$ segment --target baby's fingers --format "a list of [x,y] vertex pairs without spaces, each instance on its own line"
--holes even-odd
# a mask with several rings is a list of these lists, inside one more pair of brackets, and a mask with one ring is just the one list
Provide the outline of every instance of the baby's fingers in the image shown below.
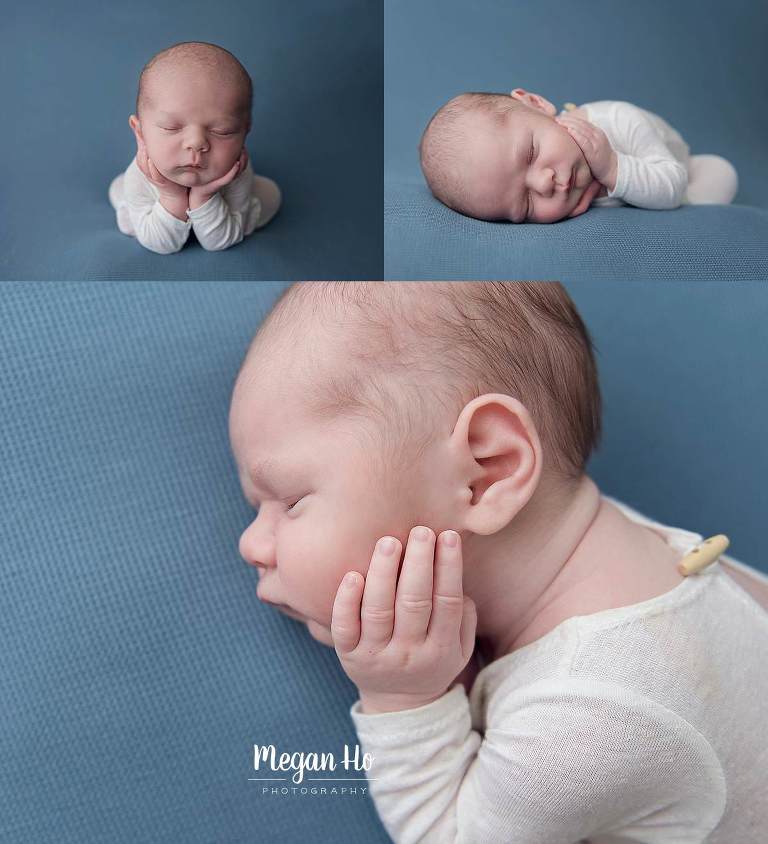
[[362,628],[361,633],[361,644],[368,649],[379,650],[387,646],[392,637],[395,617],[395,603],[400,555],[399,551],[400,543],[395,537],[387,536],[380,539],[376,544],[367,575],[360,616]]
[[338,587],[332,611],[331,634],[338,655],[346,654],[355,649],[360,637],[360,606],[365,580],[358,572],[348,572]]
[[476,606],[470,598],[465,596],[462,620],[460,631],[460,640],[463,658],[469,659],[474,651],[475,645],[477,622],[477,615]]
[[434,570],[434,588],[432,600],[432,609],[427,636],[439,645],[449,647],[457,642],[460,627],[465,607],[465,601],[463,595],[463,563],[459,533],[452,531],[445,531],[438,537]]

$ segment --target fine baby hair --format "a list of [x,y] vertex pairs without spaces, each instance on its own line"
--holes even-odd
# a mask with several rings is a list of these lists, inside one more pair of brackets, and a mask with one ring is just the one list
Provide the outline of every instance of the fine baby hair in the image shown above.
[[471,128],[471,122],[477,115],[486,115],[501,123],[512,111],[528,109],[526,105],[508,94],[488,92],[467,92],[454,97],[438,109],[431,118],[423,132],[418,148],[422,172],[433,195],[447,206],[460,213],[469,212],[470,190],[464,177],[464,165],[463,148]]
[[313,325],[344,326],[344,367],[331,373],[319,366],[307,400],[316,417],[327,420],[345,416],[372,421],[379,432],[388,460],[406,468],[433,437],[436,427],[457,416],[465,404],[483,393],[501,392],[518,399],[531,414],[544,447],[544,466],[571,478],[579,477],[599,438],[601,405],[596,366],[589,334],[565,288],[556,282],[307,282],[293,284],[285,290],[259,328],[246,357],[272,343],[291,349],[291,337],[306,329],[308,319]]

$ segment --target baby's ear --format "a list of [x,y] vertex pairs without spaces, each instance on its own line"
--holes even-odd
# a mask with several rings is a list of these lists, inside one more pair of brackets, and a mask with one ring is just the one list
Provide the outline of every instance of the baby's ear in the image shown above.
[[140,140],[143,144],[143,136],[141,130],[140,123],[135,114],[131,114],[129,118],[129,125],[131,129],[134,133],[138,140]]
[[557,110],[552,103],[539,95],[528,92],[524,89],[520,88],[516,88],[511,91],[510,96],[537,110],[541,111],[549,116],[556,116]]

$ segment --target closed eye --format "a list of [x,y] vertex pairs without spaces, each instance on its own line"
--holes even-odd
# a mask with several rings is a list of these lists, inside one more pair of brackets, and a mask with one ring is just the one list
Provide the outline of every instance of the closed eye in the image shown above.
[[286,511],[290,511],[303,499],[303,495],[302,497],[295,501],[291,504],[286,504]]

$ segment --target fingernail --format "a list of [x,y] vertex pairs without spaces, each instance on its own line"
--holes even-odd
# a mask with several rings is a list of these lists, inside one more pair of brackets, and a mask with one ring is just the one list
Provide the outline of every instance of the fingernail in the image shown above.
[[344,583],[346,588],[352,588],[356,585],[357,577],[355,573],[348,573],[344,579]]
[[391,554],[394,550],[395,546],[395,541],[392,537],[388,537],[383,539],[379,541],[379,549],[382,554],[387,555]]
[[414,537],[418,540],[422,541],[426,541],[429,537],[429,530],[425,527],[419,527],[414,530]]
[[446,546],[451,547],[456,547],[458,540],[458,535],[456,531],[451,530],[447,531],[443,534],[443,541]]

